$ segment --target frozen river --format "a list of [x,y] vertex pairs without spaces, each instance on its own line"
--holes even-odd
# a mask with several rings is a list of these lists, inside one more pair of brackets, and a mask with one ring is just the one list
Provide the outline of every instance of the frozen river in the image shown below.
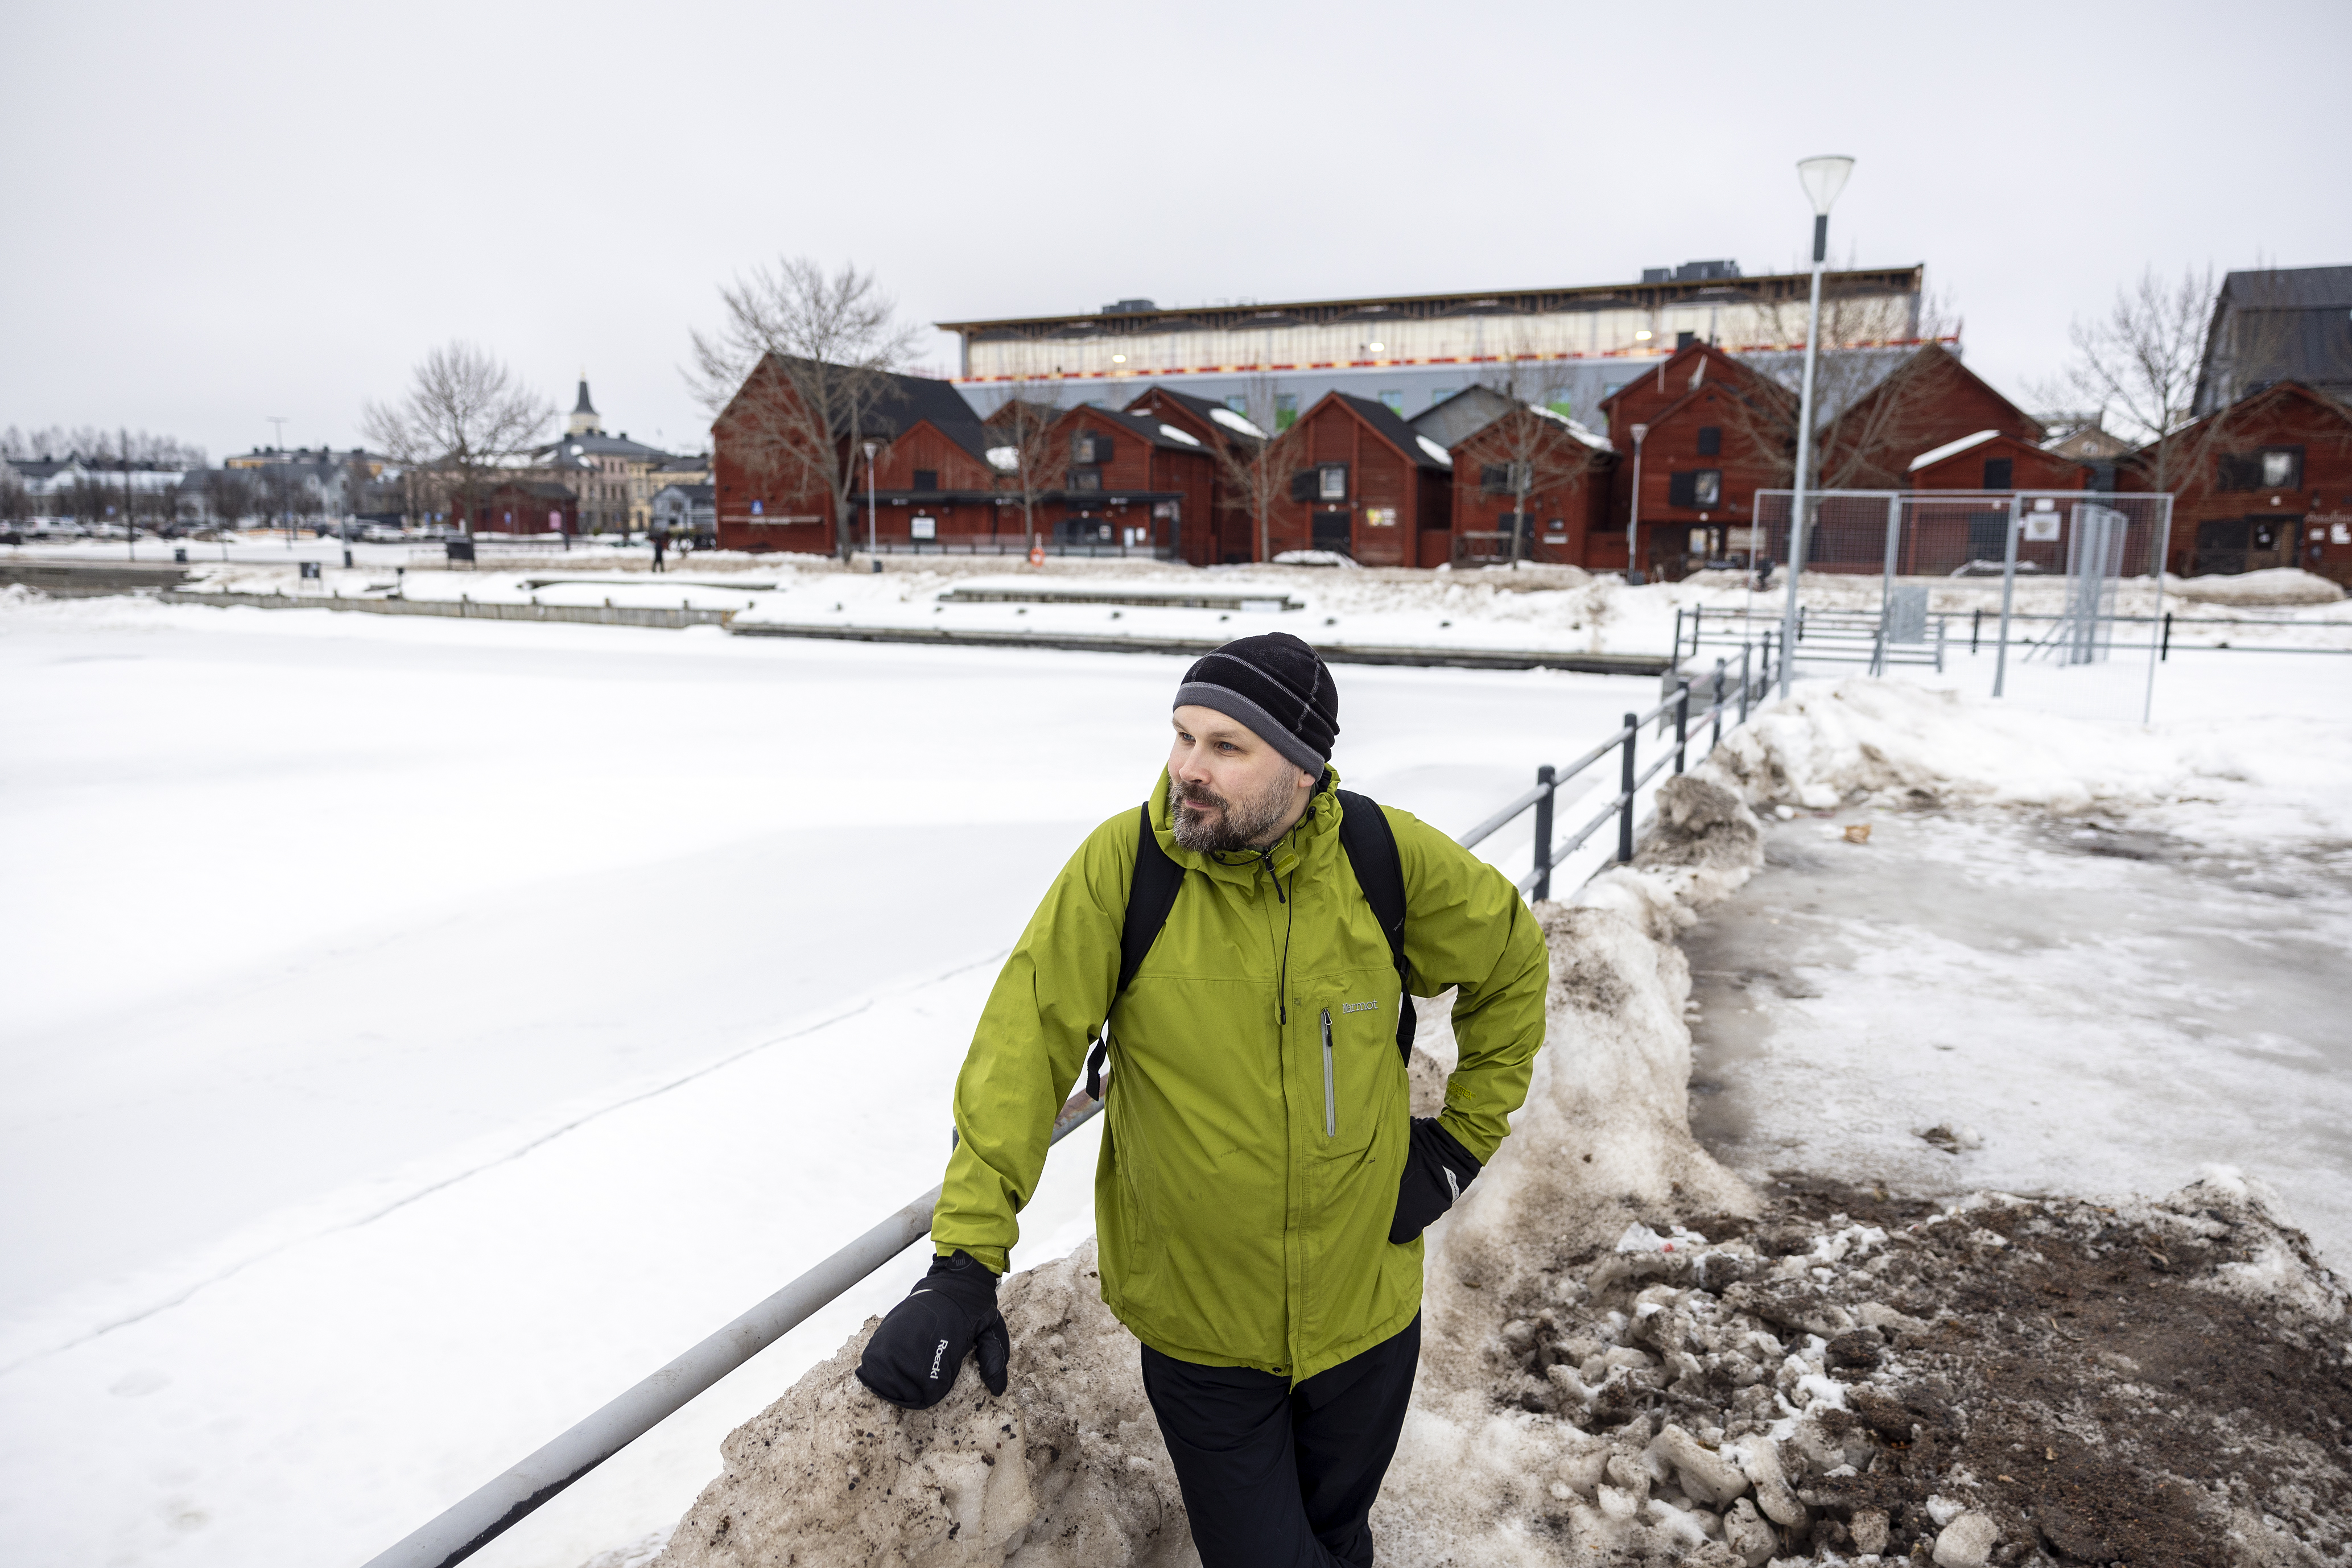
[[[1086,829],[1142,796],[1159,768],[1179,660],[736,640],[719,635],[173,608],[104,600],[0,606],[0,792],[10,895],[0,906],[10,1005],[0,1023],[0,1540],[16,1561],[252,1564],[362,1560],[938,1178],[950,1080],[999,955]],[[1349,783],[1459,830],[1654,695],[1654,684],[1595,677],[1344,668],[1339,766]],[[713,1466],[716,1437],[905,1285],[879,1277],[478,1561],[564,1567],[677,1514]],[[1033,1259],[1087,1234],[1089,1151],[1080,1141],[1025,1215]]]

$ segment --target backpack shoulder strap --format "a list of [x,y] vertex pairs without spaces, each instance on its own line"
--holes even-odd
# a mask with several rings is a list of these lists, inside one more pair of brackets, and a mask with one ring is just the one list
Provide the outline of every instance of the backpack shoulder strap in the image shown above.
[[1148,803],[1139,809],[1137,856],[1122,926],[1120,968],[1115,998],[1129,986],[1166,921],[1183,879],[1183,868],[1165,855],[1152,828]]
[[[1166,921],[1183,881],[1183,868],[1167,856],[1153,832],[1148,801],[1139,808],[1137,853],[1121,930],[1119,974],[1112,1003],[1129,987]],[[1108,1057],[1108,1026],[1107,1018],[1087,1061],[1086,1092],[1090,1099],[1102,1099],[1101,1069]]]
[[1345,790],[1336,792],[1342,808],[1341,842],[1358,880],[1387,938],[1401,984],[1397,1039],[1400,1055],[1409,1062],[1417,1020],[1410,993],[1404,942],[1406,896],[1400,853],[1393,830],[1379,805],[1366,795]]

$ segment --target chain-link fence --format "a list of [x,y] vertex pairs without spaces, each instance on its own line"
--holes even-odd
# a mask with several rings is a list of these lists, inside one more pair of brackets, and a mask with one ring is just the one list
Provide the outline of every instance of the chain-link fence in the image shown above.
[[[2085,506],[2121,515],[2120,533],[2115,536],[2118,576],[2153,576],[2161,563],[2168,532],[2172,498],[2168,494],[2070,491],[1946,492],[1837,490],[1811,493],[1806,500],[1811,515],[1804,566],[1809,573],[1915,577],[1995,576],[2002,573],[2012,519],[2017,531],[2016,569],[2020,576],[2055,576],[2064,574],[2077,519]],[[1785,563],[1790,558],[1790,521],[1794,491],[1758,490],[1753,506],[1755,557]]]

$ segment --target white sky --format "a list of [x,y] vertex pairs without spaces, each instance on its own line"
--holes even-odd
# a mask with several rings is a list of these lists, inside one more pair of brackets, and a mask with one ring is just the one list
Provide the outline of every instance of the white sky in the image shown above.
[[[1811,229],[1793,161],[1832,150],[1861,160],[1832,219],[1832,257],[1867,266],[1926,262],[1930,287],[1962,314],[1970,360],[2013,395],[2063,359],[2065,326],[2144,268],[2352,263],[2352,189],[2333,76],[2352,48],[2352,8],[2325,0],[2115,5],[1986,3],[1943,13],[1864,5],[1331,5],[1128,12],[1100,5],[518,5],[441,0],[341,5],[37,2],[10,16],[10,81],[0,106],[12,219],[0,258],[0,426],[121,425],[179,435],[219,456],[269,440],[276,414],[290,444],[351,443],[364,399],[396,394],[423,350],[455,337],[489,346],[565,409],[584,364],[607,427],[687,449],[708,437],[680,376],[689,326],[714,321],[717,282],[780,252],[868,265],[917,321],[1087,310],[1128,295],[1171,303],[1625,281],[1646,267],[1728,255],[1752,273],[1800,264]],[[953,339],[939,335],[929,362],[952,370]]]

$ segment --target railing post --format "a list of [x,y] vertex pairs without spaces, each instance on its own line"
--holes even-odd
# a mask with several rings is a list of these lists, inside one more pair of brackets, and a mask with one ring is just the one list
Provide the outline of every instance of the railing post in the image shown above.
[[1536,801],[1534,867],[1538,877],[1532,895],[1537,901],[1550,898],[1550,878],[1554,793],[1549,787],[1554,783],[1555,770],[1550,764],[1538,768],[1537,784],[1546,791]]
[[1629,864],[1633,855],[1633,792],[1635,787],[1636,762],[1635,743],[1640,721],[1638,715],[1630,712],[1623,715],[1624,737],[1622,756],[1618,862]]
[[1982,615],[1981,606],[1972,611],[1970,644],[1969,650],[1972,656],[1978,652]]
[[1675,612],[1673,650],[1673,662],[1678,665],[1681,659],[1682,638],[1685,611],[1678,605]]
[[1751,642],[1743,645],[1740,684],[1739,721],[1744,726],[1748,721],[1751,694],[1753,688],[1751,670],[1753,646]]
[[1727,661],[1719,658],[1715,664],[1714,678],[1710,706],[1712,717],[1712,731],[1710,743],[1710,751],[1720,744],[1722,734],[1723,710],[1725,697],[1725,680]]
[[1678,775],[1685,771],[1690,694],[1690,683],[1686,678],[1679,682],[1675,715],[1676,747],[1674,772]]
[[2168,660],[2168,650],[2173,621],[2173,613],[2168,610],[2163,616],[2161,648],[2159,655],[2159,661]]

